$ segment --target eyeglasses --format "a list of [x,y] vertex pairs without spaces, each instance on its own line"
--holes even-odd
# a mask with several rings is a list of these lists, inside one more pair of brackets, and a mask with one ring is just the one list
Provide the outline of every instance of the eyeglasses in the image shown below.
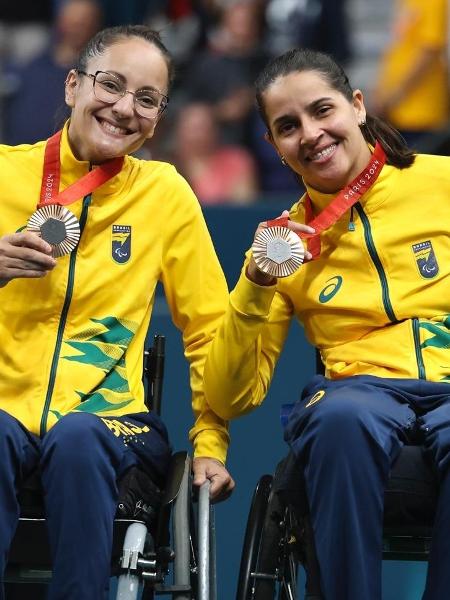
[[126,89],[123,83],[118,77],[111,73],[102,71],[97,71],[94,75],[81,70],[77,70],[77,73],[89,77],[93,80],[93,89],[96,99],[105,103],[112,104],[118,101],[128,93],[132,94],[134,102],[134,108],[139,116],[150,119],[154,118],[163,112],[169,102],[169,98],[157,90],[151,89],[144,89],[133,92]]

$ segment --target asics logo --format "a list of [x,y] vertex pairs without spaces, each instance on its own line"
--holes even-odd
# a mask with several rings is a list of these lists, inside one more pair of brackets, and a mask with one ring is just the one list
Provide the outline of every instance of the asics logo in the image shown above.
[[325,392],[324,390],[320,390],[314,394],[305,406],[305,408],[307,408],[318,402],[322,399],[325,394]]
[[327,285],[323,288],[319,295],[319,300],[321,303],[325,303],[332,299],[337,293],[341,287],[344,279],[340,276],[335,276],[326,282]]

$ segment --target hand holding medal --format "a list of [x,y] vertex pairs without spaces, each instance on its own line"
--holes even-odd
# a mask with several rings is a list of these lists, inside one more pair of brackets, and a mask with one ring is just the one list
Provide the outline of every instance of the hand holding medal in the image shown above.
[[264,273],[273,277],[286,277],[292,274],[300,267],[304,260],[305,256],[305,249],[300,238],[301,232],[308,233],[312,233],[315,231],[309,227],[292,222],[292,226],[298,228],[297,232],[288,227],[288,212],[284,211],[281,217],[267,222],[265,227],[260,227],[257,232],[252,247],[253,258],[258,269]]
[[52,256],[55,258],[68,254],[77,246],[80,236],[80,227],[77,218],[66,208],[56,204],[40,207],[32,214],[27,224],[27,231],[38,234],[42,239],[52,246]]
[[[279,218],[266,223],[265,227],[258,228],[252,247],[253,259],[258,270],[272,278],[285,277],[295,272],[302,263],[305,253],[302,243],[297,239],[292,229],[296,229],[297,235],[304,239],[310,237],[308,246],[309,250],[307,257],[316,258],[320,255],[320,233],[335,223],[348,209],[354,205],[373,184],[381,171],[386,160],[386,155],[381,145],[377,142],[370,160],[365,169],[340,191],[320,214],[314,217],[310,198],[307,193],[304,198],[305,215],[308,225],[303,225],[290,221],[290,227],[287,227],[289,214],[286,210]],[[252,268],[247,271],[250,276]]]
[[19,278],[40,278],[44,276],[54,268],[56,264],[55,260],[51,255],[51,247],[41,239],[32,233],[21,231],[0,237],[0,288],[8,284],[11,280]]

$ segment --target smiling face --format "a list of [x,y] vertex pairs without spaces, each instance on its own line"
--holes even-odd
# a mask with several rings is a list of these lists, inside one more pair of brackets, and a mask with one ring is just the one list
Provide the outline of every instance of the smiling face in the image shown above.
[[[94,164],[99,164],[113,158],[134,152],[140,148],[145,140],[152,137],[158,118],[148,119],[137,114],[134,108],[134,98],[132,94],[126,94],[113,104],[107,104],[96,99],[93,88],[93,80],[89,77],[71,70],[66,83],[66,102],[72,109],[68,133],[71,147],[77,159],[88,161]],[[145,40],[135,37],[130,37],[119,41],[105,49],[102,55],[90,58],[86,66],[86,72],[94,74],[98,71],[112,72],[122,80],[127,90],[134,91],[145,89],[155,89],[167,95],[168,81],[168,67],[165,59],[158,48]]]
[[359,128],[359,123],[365,120],[366,113],[361,92],[357,89],[353,94],[353,98],[350,102],[342,93],[334,89],[320,73],[313,71],[297,71],[277,78],[263,93],[264,109],[266,114],[270,132],[268,139],[290,167],[303,178],[306,184],[324,193],[334,193],[340,190],[363,170],[370,158],[370,151]]

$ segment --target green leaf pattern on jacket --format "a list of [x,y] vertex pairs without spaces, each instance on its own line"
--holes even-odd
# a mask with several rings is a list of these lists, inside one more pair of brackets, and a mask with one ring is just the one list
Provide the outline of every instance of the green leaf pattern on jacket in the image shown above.
[[[433,347],[445,349],[450,349],[450,315],[446,315],[440,323],[438,322],[433,323],[429,322],[420,322],[420,327],[433,334],[432,336],[427,338],[421,345],[422,350],[428,347]],[[440,380],[450,382],[450,374]]]
[[75,339],[67,340],[65,344],[77,350],[78,354],[62,357],[66,360],[93,366],[104,371],[105,375],[100,384],[88,394],[76,390],[81,402],[73,410],[92,413],[99,413],[116,410],[130,403],[133,399],[126,376],[125,352],[132,339],[136,329],[136,325],[129,322],[125,323],[114,317],[108,317],[101,319],[90,319],[95,325],[91,328],[77,335]]

